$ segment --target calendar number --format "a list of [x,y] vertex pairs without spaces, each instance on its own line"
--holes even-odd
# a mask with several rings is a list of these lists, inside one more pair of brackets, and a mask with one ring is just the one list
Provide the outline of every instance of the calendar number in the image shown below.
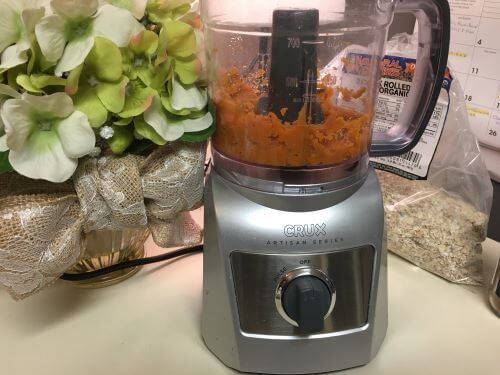
[[482,45],[482,39],[479,39],[477,43],[478,45]]
[[473,67],[472,70],[472,74],[477,74],[475,75],[479,74],[479,68]]
[[496,132],[498,131],[493,130],[489,130],[489,135],[492,136],[496,137],[498,133]]
[[472,102],[472,96],[470,95],[465,95],[465,101]]

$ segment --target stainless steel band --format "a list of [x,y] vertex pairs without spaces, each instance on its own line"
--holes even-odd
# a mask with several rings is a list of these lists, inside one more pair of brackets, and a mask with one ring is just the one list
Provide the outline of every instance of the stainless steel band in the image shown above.
[[213,163],[214,167],[221,176],[227,180],[236,184],[252,189],[271,193],[288,194],[314,194],[337,190],[350,186],[364,178],[368,172],[369,164],[369,156],[365,155],[359,160],[347,162],[340,165],[310,169],[304,168],[286,168],[263,166],[249,164],[227,157],[213,148]]

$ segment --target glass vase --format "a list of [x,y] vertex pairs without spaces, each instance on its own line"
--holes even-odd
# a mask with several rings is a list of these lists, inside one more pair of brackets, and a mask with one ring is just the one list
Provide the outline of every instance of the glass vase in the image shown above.
[[[112,230],[94,231],[87,234],[85,240],[86,245],[82,256],[79,262],[72,269],[67,272],[70,274],[80,274],[95,271],[121,263],[142,258],[145,256],[145,243],[150,233],[148,229],[126,229],[124,230]],[[129,278],[137,273],[141,267],[132,268],[118,271],[89,280],[72,282],[74,285],[85,288],[100,288],[110,286],[116,284]]]

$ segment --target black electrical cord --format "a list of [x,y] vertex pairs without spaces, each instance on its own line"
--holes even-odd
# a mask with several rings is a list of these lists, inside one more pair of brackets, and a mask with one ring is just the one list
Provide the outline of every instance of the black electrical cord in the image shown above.
[[[118,264],[95,271],[78,274],[70,274],[66,273],[61,276],[61,280],[76,282],[89,280],[103,276],[120,270],[142,266],[155,263],[167,261],[176,258],[187,255],[203,252],[203,245],[197,245],[199,246],[190,247],[167,253],[157,256],[129,261]],[[211,158],[205,164],[204,170],[206,174],[211,166]]]
[[142,266],[155,263],[167,261],[176,258],[192,254],[203,252],[203,245],[200,245],[192,247],[186,248],[152,257],[128,261],[95,271],[79,274],[64,274],[61,278],[62,280],[76,282],[89,280],[109,274],[120,270]]

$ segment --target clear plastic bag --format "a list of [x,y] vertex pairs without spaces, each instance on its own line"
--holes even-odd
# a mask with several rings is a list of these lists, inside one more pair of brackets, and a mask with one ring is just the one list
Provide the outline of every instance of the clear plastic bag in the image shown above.
[[[453,282],[465,284],[478,285],[482,283],[481,244],[486,238],[488,221],[492,202],[493,189],[489,174],[481,155],[479,145],[470,127],[463,91],[458,80],[454,79],[452,72],[444,86],[435,114],[421,143],[410,153],[398,158],[385,158],[372,160],[379,176],[384,196],[386,212],[388,249],[422,268]],[[388,46],[389,55],[412,59],[416,56],[416,37],[405,34],[401,34],[392,39]],[[429,164],[415,167],[417,161],[424,160],[426,151]],[[433,134],[437,144],[432,146]],[[438,119],[439,115],[443,118],[440,126]]]

